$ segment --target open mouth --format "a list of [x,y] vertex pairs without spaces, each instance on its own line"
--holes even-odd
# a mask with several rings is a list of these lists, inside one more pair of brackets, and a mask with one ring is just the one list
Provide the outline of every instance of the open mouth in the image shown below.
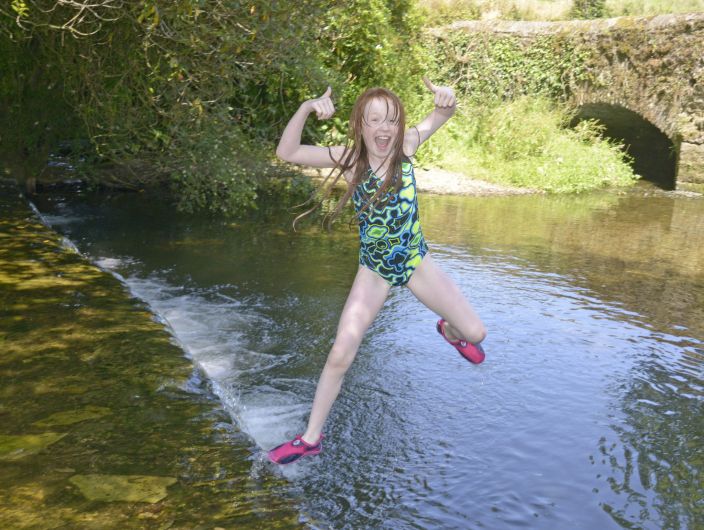
[[389,136],[385,136],[381,135],[375,137],[375,143],[377,147],[381,150],[386,150],[389,146],[391,142],[391,137]]

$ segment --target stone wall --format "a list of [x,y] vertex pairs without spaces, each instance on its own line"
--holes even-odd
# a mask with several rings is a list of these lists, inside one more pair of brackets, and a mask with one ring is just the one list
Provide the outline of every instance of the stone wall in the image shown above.
[[582,65],[587,71],[578,76],[565,76],[564,98],[577,106],[600,103],[620,106],[637,113],[658,128],[671,140],[677,151],[679,162],[677,177],[678,188],[687,183],[704,185],[704,13],[621,18],[548,22],[478,21],[458,22],[448,26],[431,30],[432,37],[440,41],[453,37],[456,43],[459,34],[466,33],[468,43],[471,35],[482,34],[484,38],[495,39],[516,38],[526,49],[548,35],[573,44],[575,50],[586,57]]

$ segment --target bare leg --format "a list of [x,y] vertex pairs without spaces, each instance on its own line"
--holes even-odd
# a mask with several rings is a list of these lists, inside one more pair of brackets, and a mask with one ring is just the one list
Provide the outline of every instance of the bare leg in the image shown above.
[[377,274],[364,267],[360,267],[354,281],[341,315],[335,341],[329,354],[318,383],[307,429],[302,438],[307,443],[315,443],[318,439],[331,408],[340,390],[344,376],[354,359],[364,335],[386,300],[390,288],[389,284]]
[[462,339],[476,344],[482,341],[486,335],[486,330],[478,315],[452,279],[444,273],[434,261],[430,254],[426,255],[411,277],[407,285],[418,300],[447,321],[445,328],[446,333],[451,340]]

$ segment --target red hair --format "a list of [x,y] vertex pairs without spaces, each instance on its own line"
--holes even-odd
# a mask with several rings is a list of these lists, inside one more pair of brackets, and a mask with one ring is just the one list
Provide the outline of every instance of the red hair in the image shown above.
[[[396,94],[385,88],[376,87],[368,89],[360,95],[354,103],[349,122],[348,136],[344,151],[339,160],[333,160],[336,164],[322,183],[323,193],[317,204],[307,211],[297,216],[293,222],[294,229],[297,221],[315,211],[329,195],[341,176],[348,172],[352,172],[353,177],[345,193],[338,203],[334,211],[323,219],[323,224],[327,223],[328,228],[340,213],[358,185],[365,181],[369,176],[370,165],[367,146],[365,145],[362,133],[367,105],[375,99],[382,99],[386,105],[387,111],[386,118],[397,125],[398,133],[389,153],[382,163],[390,159],[389,170],[380,187],[359,213],[358,216],[375,205],[381,196],[385,196],[387,190],[393,186],[395,192],[399,191],[402,185],[402,163],[408,159],[403,152],[403,134],[405,130],[405,111],[402,103]],[[311,197],[304,205],[315,198]],[[331,183],[325,186],[332,177]]]

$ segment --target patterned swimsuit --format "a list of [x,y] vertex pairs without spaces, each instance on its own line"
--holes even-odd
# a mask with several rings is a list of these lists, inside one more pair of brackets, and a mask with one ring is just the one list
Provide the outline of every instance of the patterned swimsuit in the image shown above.
[[[359,222],[360,244],[359,263],[378,274],[393,286],[401,286],[406,284],[428,250],[420,228],[414,171],[411,162],[402,162],[402,186],[397,195],[392,191],[388,192],[385,201],[380,201],[374,206],[367,209],[363,214]],[[352,197],[357,216],[381,185],[382,180],[369,169],[368,178],[357,186]]]

